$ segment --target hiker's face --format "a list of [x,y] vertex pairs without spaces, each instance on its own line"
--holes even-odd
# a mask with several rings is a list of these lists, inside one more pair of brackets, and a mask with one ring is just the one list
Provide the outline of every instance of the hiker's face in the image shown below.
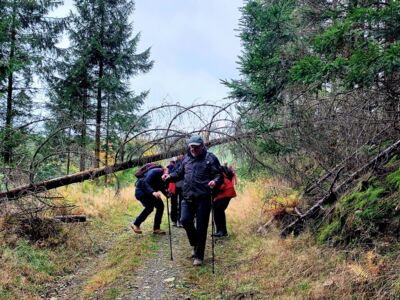
[[194,157],[196,157],[201,154],[203,149],[203,145],[197,145],[199,146],[191,145],[190,147],[189,145],[191,154]]

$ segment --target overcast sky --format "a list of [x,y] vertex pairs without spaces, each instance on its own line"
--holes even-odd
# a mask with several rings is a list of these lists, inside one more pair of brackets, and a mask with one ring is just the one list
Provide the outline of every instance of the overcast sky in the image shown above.
[[[145,90],[150,90],[150,94],[143,108],[156,106],[163,101],[184,104],[206,102],[216,102],[227,96],[227,89],[220,83],[220,79],[238,78],[237,63],[237,57],[240,53],[240,41],[237,35],[238,22],[240,15],[238,8],[243,5],[243,0],[135,0],[136,8],[132,19],[134,23],[134,34],[141,32],[141,39],[139,45],[139,51],[151,47],[151,59],[155,61],[154,67],[149,73],[135,77],[132,81],[132,89],[138,92]],[[66,12],[72,7],[72,0],[66,0],[64,8],[59,10]]]
[[150,94],[146,106],[155,106],[166,98],[166,102],[179,102],[183,104],[190,104],[194,102],[215,102],[227,96],[227,89],[220,83],[220,79],[238,78],[238,74],[236,61],[240,51],[240,41],[237,36],[238,20],[240,16],[239,8],[242,4],[243,0],[136,0],[136,10],[134,14],[134,20],[135,32],[141,31],[141,36],[140,48],[151,46],[152,59],[156,61],[153,68],[148,74],[135,78],[132,83],[135,90],[143,90],[150,89]]

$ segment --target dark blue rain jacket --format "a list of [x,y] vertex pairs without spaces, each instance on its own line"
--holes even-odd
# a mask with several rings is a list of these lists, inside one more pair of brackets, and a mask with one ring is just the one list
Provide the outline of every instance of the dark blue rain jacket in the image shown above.
[[165,183],[161,178],[163,174],[163,169],[159,168],[154,168],[156,169],[151,169],[145,173],[144,177],[139,179],[136,184],[136,188],[135,195],[137,199],[152,195],[153,192],[161,191],[164,195],[167,195],[166,187]]
[[180,168],[171,174],[170,175],[171,180],[176,182],[183,179],[183,197],[186,199],[200,199],[209,198],[211,194],[211,190],[208,184],[213,179],[217,184],[212,191],[217,192],[218,188],[223,182],[223,176],[222,176],[220,163],[217,157],[213,154],[204,149],[203,153],[194,158],[189,151],[185,155]]

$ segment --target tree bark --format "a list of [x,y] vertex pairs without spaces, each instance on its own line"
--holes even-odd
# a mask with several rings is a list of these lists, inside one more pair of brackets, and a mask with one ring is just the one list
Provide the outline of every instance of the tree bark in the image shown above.
[[80,148],[81,146],[80,153],[80,171],[84,171],[86,168],[86,123],[87,103],[88,96],[87,93],[87,87],[86,89],[85,87],[84,92],[82,99],[82,105],[81,120],[82,124],[80,142]]
[[11,42],[9,58],[8,62],[9,66],[8,68],[9,76],[8,74],[7,97],[6,117],[5,130],[4,144],[3,155],[4,163],[8,164],[12,162],[12,145],[11,145],[13,121],[13,77],[14,75],[12,70],[12,66],[15,54],[16,42],[16,32],[15,23],[17,11],[16,13],[17,6],[16,1],[14,1],[13,6],[13,11],[11,25]]
[[97,95],[97,101],[96,118],[96,122],[95,143],[95,166],[97,169],[100,165],[100,151],[101,145],[100,141],[101,137],[101,132],[102,110],[102,86],[101,88],[102,83],[101,83],[103,75],[103,60],[101,57],[99,65],[99,71]]
[[103,40],[104,30],[104,4],[102,0],[100,3],[101,22],[100,27],[101,25],[100,32],[100,42],[101,50],[99,56],[99,72],[98,76],[97,97],[96,122],[95,143],[95,167],[99,169],[100,163],[101,139],[101,133],[102,111],[102,87],[103,83],[102,82],[104,74]]

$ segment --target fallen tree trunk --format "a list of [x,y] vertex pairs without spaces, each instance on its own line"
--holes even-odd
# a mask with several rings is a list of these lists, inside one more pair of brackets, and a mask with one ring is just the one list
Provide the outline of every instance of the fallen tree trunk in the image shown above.
[[[0,193],[0,203],[2,202],[15,200],[27,195],[40,193],[63,186],[88,180],[92,180],[105,175],[143,165],[143,164],[161,160],[176,156],[180,153],[186,151],[187,147],[148,156],[145,156],[109,166],[105,167],[88,170],[65,176],[44,181],[19,187],[11,190]],[[240,140],[241,139],[251,137],[245,134],[238,136],[231,136],[215,139],[205,144],[208,148],[217,145]]]
[[381,164],[383,160],[388,160],[392,157],[399,151],[400,147],[400,140],[399,140],[387,148],[376,156],[366,164],[350,175],[347,179],[334,189],[331,189],[329,193],[319,200],[310,208],[295,221],[290,224],[281,231],[281,236],[285,237],[293,232],[297,233],[303,226],[305,221],[317,215],[322,208],[322,206],[328,202],[333,202],[337,201],[340,197],[348,188],[352,183],[363,175],[369,170],[377,165]]
[[315,189],[320,186],[323,182],[329,178],[334,174],[335,174],[338,169],[342,169],[348,162],[359,154],[361,149],[363,147],[372,143],[385,132],[392,126],[388,126],[385,128],[365,143],[363,144],[355,151],[338,164],[335,167],[325,174],[323,176],[310,186],[305,188],[304,193],[305,194],[309,194]]

